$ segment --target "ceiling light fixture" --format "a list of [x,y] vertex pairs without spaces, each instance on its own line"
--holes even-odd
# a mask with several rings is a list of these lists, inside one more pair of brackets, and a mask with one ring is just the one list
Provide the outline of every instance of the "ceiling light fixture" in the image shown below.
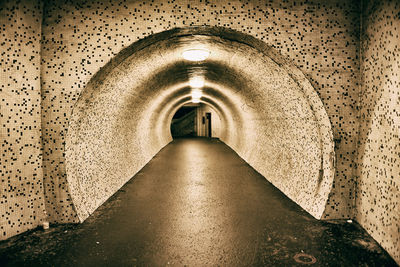
[[189,81],[189,85],[193,88],[200,88],[204,87],[204,78],[200,76],[196,76],[192,78]]
[[193,89],[191,93],[192,101],[192,103],[199,103],[200,101],[201,96],[202,98],[202,91],[199,89]]
[[182,52],[182,54],[183,58],[190,61],[202,61],[208,58],[211,52],[205,49],[189,49]]

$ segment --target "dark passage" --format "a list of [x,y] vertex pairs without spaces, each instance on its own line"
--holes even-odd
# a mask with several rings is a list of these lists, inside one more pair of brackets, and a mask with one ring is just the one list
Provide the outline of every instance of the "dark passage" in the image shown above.
[[301,266],[309,264],[316,266],[396,266],[389,256],[355,223],[338,222],[330,223],[316,220],[287,198],[248,165],[228,147],[217,140],[202,139],[177,139],[166,147],[129,182],[86,221],[79,225],[58,225],[45,231],[41,230],[32,231],[0,243],[0,265],[97,266],[180,266],[184,265],[191,266]]
[[197,135],[196,130],[197,107],[189,106],[191,107],[185,107],[185,106],[178,109],[178,110],[175,114],[172,120],[171,125],[171,134],[173,138],[182,137],[193,137]]

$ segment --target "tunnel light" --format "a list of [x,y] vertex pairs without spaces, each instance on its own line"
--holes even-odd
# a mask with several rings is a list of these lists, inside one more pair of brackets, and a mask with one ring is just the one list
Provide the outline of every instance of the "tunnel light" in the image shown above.
[[199,76],[198,76],[191,78],[189,81],[189,85],[193,88],[202,88],[204,85],[204,78]]
[[182,54],[183,58],[190,61],[202,61],[208,58],[211,52],[205,49],[188,49],[190,50],[185,50]]
[[199,103],[200,101],[201,96],[202,98],[202,91],[198,89],[193,89],[191,93],[192,101],[192,103]]
[[192,90],[192,98],[196,98],[200,99],[202,96],[202,91],[197,89],[193,89],[195,90]]

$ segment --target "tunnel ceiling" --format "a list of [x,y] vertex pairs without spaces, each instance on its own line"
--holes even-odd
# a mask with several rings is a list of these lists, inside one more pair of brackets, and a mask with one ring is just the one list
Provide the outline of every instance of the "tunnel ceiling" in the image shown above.
[[[292,199],[317,218],[321,218],[333,180],[333,145],[330,123],[319,97],[302,73],[289,61],[263,42],[244,34],[222,28],[193,28],[177,29],[157,34],[133,44],[122,51],[93,77],[75,105],[69,126],[66,145],[67,175],[71,196],[80,219],[83,220],[148,162],[159,150],[171,141],[169,126],[173,115],[179,107],[191,101],[190,79],[197,76],[204,77],[201,101],[210,105],[220,116],[222,128],[221,139],[259,172]],[[205,61],[194,62],[185,60],[181,52],[193,48],[201,48],[211,52]]]

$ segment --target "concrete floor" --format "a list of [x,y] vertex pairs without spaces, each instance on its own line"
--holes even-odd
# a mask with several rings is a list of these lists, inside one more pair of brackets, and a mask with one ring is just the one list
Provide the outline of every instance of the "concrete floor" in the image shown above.
[[239,157],[228,147],[216,139],[178,139],[166,147],[149,162],[138,174],[82,224],[53,226],[48,230],[33,230],[0,243],[0,266],[136,266],[184,266],[300,266],[304,265],[325,266],[397,266],[384,250],[355,223],[349,223],[345,221],[327,222],[316,220],[285,196]]

